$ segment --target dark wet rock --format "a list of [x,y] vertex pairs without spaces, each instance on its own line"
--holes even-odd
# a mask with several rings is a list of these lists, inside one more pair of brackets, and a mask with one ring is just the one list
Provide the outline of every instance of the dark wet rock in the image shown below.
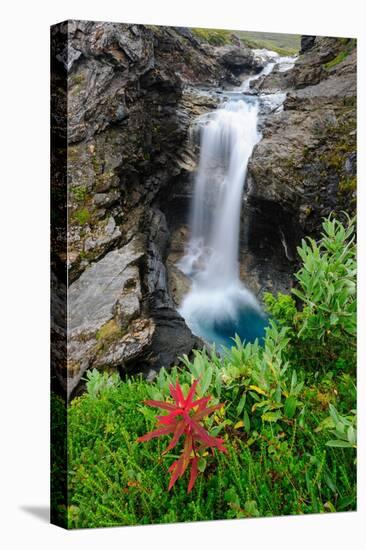
[[156,328],[153,337],[151,348],[151,356],[149,364],[156,367],[163,365],[167,367],[171,366],[179,355],[189,354],[192,349],[201,345],[199,339],[194,336],[186,325],[183,319],[176,310],[176,306],[170,292],[166,262],[167,253],[170,239],[170,235],[164,214],[159,210],[155,208],[148,215],[147,222],[150,228],[149,241],[145,266],[144,284],[147,289],[148,303],[148,309],[154,321]]
[[311,35],[305,35],[301,37],[301,45],[300,54],[304,54],[305,52],[313,47],[316,37],[317,36]]
[[235,74],[239,74],[245,71],[252,72],[259,72],[263,67],[263,62],[253,54],[251,49],[240,46],[224,46],[216,49],[216,55],[218,55],[220,61],[224,66],[229,68]]

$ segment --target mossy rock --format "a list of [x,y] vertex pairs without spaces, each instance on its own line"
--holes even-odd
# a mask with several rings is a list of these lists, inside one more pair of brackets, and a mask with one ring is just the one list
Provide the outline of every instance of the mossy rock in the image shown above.
[[112,341],[116,340],[118,337],[122,336],[122,330],[121,328],[114,319],[111,319],[98,330],[96,334],[96,339],[99,341],[106,341],[104,340]]

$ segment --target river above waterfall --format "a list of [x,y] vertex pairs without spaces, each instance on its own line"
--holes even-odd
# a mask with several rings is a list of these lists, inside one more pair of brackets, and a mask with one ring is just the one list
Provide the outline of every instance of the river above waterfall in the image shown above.
[[207,342],[222,346],[230,346],[235,335],[248,342],[263,338],[267,322],[267,318],[256,298],[245,286],[245,281],[240,280],[238,259],[241,209],[248,163],[254,148],[261,138],[258,123],[259,112],[270,112],[281,108],[285,97],[284,93],[263,95],[259,96],[249,93],[251,82],[270,73],[276,66],[281,69],[282,62],[286,70],[291,67],[291,58],[281,58],[273,52],[261,52],[266,62],[261,72],[244,80],[241,86],[225,92],[217,109],[203,116],[197,121],[200,133],[200,146],[198,168],[195,176],[194,193],[191,207],[190,238],[183,257],[177,265],[191,280],[191,289],[183,299],[179,310],[192,332]]

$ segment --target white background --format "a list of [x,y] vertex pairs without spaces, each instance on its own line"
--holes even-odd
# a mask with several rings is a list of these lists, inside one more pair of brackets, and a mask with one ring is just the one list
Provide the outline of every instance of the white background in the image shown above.
[[[67,19],[83,19],[266,31],[359,37],[359,183],[358,208],[361,213],[365,202],[365,36],[361,0],[297,0],[234,1],[230,0],[153,0],[23,1],[2,2],[0,35],[1,45],[1,124],[2,146],[0,208],[1,308],[0,312],[1,330],[0,366],[1,370],[0,495],[0,537],[2,549],[117,548],[178,549],[250,548],[257,549],[358,549],[365,546],[365,477],[365,328],[359,319],[359,410],[360,414],[359,487],[358,512],[301,517],[227,521],[180,525],[105,529],[67,532],[48,524],[47,514],[49,477],[49,346],[48,341],[49,319],[49,234],[49,25]],[[363,282],[365,278],[365,223],[359,215],[359,312],[365,311],[365,295]]]

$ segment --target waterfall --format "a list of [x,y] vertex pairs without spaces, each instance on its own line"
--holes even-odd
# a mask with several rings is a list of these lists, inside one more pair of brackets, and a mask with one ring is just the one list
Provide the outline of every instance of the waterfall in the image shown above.
[[261,137],[257,129],[258,105],[254,102],[246,102],[242,100],[230,100],[214,112],[202,129],[201,152],[194,193],[192,220],[192,235],[187,254],[180,264],[185,272],[190,274],[198,268],[204,276],[205,283],[211,287],[221,287],[229,285],[238,280],[238,247],[240,224],[241,201],[247,166],[252,150]]
[[272,61],[266,64],[258,75],[255,75],[250,77],[245,80],[244,81],[240,89],[245,92],[250,90],[250,84],[251,82],[259,79],[260,77],[269,75],[272,71],[276,64],[276,62]]
[[249,90],[251,81],[272,71],[276,63],[271,59],[257,76],[247,78],[240,88],[231,93],[230,98],[216,110],[201,118],[200,123],[201,130],[200,155],[195,181],[191,218],[191,236],[184,256],[177,265],[192,281],[191,290],[184,298],[179,311],[193,332],[207,341],[222,345],[229,345],[232,338],[237,333],[244,339],[252,341],[263,336],[266,319],[256,299],[240,280],[239,267],[239,243],[241,207],[248,163],[254,147],[259,141],[261,136],[258,130],[258,119],[259,101],[257,97],[244,94]]

